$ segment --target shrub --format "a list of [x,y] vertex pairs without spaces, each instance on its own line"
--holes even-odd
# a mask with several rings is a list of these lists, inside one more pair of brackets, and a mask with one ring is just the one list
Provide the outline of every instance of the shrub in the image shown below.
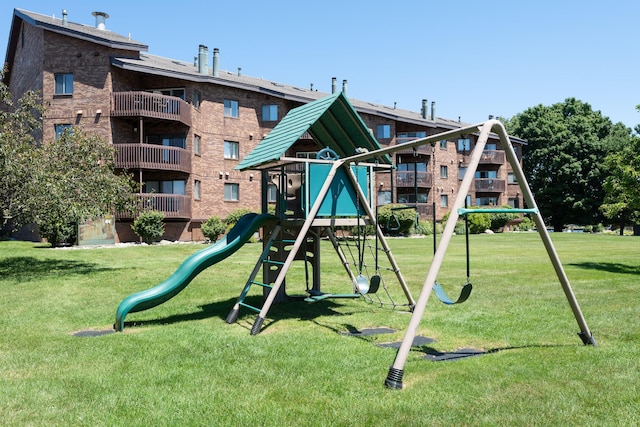
[[[508,223],[512,220],[520,218],[518,213],[491,213],[490,216],[490,229],[493,231],[498,231]],[[507,205],[503,205],[501,208],[507,209],[511,209],[511,206]]]
[[224,221],[220,218],[214,215],[212,216],[203,223],[201,227],[201,230],[205,238],[209,241],[215,243],[218,239],[219,235],[225,232],[226,227]]
[[534,229],[535,227],[534,221],[529,217],[527,216],[526,215],[518,226],[519,231],[530,231]]
[[417,224],[416,223],[412,229],[413,234],[424,235],[432,235],[433,233],[433,225],[432,221],[419,220]]
[[134,221],[132,225],[132,228],[135,234],[139,236],[145,243],[151,243],[160,239],[164,233],[164,214],[161,212],[151,210],[142,212]]
[[75,244],[77,237],[77,224],[73,223],[69,223],[58,217],[46,217],[38,220],[39,232],[40,236],[46,238],[52,247],[60,246],[64,244]]
[[249,213],[250,213],[254,212],[249,209],[245,208],[240,208],[228,214],[224,221],[226,224],[227,230],[231,228],[237,223],[240,218]]
[[478,213],[474,214],[469,214],[468,222],[470,234],[480,234],[484,232],[491,227],[491,221],[490,214],[486,213]]
[[[403,205],[393,204],[388,204],[378,208],[377,213],[378,221],[381,228],[385,234],[396,235],[407,235],[415,224],[416,214],[415,209]],[[394,209],[395,208],[407,208],[405,209]]]

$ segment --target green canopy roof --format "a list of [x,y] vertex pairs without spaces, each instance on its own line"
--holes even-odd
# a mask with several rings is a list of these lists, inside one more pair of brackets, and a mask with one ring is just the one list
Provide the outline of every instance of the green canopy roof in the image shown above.
[[[347,157],[355,154],[356,148],[362,148],[372,151],[381,147],[343,93],[339,92],[291,110],[277,125],[237,166],[237,170],[257,169],[275,166],[290,147],[307,132],[322,148],[328,147],[332,149],[341,157]],[[386,156],[382,159],[378,159],[380,163],[391,164],[390,157]]]

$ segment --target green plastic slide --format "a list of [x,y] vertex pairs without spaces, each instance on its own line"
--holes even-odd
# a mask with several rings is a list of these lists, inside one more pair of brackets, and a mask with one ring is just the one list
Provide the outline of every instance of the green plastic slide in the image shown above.
[[152,288],[129,295],[119,305],[116,312],[116,319],[114,327],[117,331],[122,331],[124,327],[124,319],[128,313],[146,310],[157,306],[167,301],[182,291],[200,272],[214,264],[225,259],[234,253],[248,241],[255,231],[268,222],[277,221],[274,215],[250,213],[241,217],[235,226],[224,236],[214,244],[189,256],[169,278]]

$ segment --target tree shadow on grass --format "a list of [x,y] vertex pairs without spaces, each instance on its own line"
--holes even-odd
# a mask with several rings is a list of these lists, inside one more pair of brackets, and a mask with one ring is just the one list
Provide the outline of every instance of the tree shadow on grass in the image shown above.
[[71,275],[85,274],[110,270],[107,268],[99,267],[98,264],[68,260],[52,259],[48,259],[44,260],[33,257],[8,257],[10,258],[0,259],[0,276],[5,280],[14,281],[19,283],[28,282],[35,279],[40,279],[53,276],[57,277]]
[[640,275],[640,265],[635,265],[620,263],[598,262],[585,262],[581,263],[573,263],[568,265],[580,268],[604,271],[619,274],[623,274]]
[[[265,330],[281,320],[288,319],[311,320],[321,316],[343,315],[332,308],[338,305],[329,301],[325,301],[321,304],[315,304],[293,299],[289,302],[273,305],[261,330]],[[125,328],[152,325],[161,325],[200,320],[218,317],[225,320],[238,299],[234,297],[226,300],[200,305],[200,310],[182,314],[177,314],[160,318],[145,320],[124,322]],[[238,320],[253,323],[258,314],[252,310],[245,308],[241,308]],[[244,303],[258,308],[262,307],[262,296],[250,296],[244,299]]]

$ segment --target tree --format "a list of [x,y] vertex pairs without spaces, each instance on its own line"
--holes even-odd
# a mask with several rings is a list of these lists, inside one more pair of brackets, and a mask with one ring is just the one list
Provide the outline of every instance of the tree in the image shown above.
[[506,121],[507,130],[513,135],[527,140],[523,155],[523,169],[543,215],[556,231],[561,231],[564,225],[569,223],[592,224],[600,222],[602,214],[598,207],[603,203],[605,194],[603,184],[606,173],[603,164],[604,157],[613,150],[628,144],[631,138],[631,130],[620,123],[615,125],[599,111],[593,111],[590,105],[574,98],[568,98],[562,103],[557,103],[551,106],[540,105],[530,108]]
[[[605,199],[601,209],[605,217],[619,223],[621,235],[625,225],[631,222],[637,223],[640,216],[640,137],[632,137],[631,143],[624,146],[608,155],[605,160],[605,166],[609,173],[604,183]],[[640,112],[640,106],[636,107]]]
[[42,238],[46,237],[53,246],[68,241],[73,235],[77,225],[81,221],[99,217],[119,209],[124,209],[132,200],[134,184],[129,175],[115,173],[115,148],[99,136],[86,134],[80,128],[66,129],[57,140],[47,143],[34,152],[34,160],[38,167],[32,178],[32,186],[28,192],[29,196],[28,205],[32,218],[39,227]]
[[37,149],[36,137],[41,131],[42,104],[37,93],[31,91],[26,93],[15,103],[8,88],[2,80],[5,72],[0,72],[0,228],[11,227],[16,228],[30,221],[30,213],[28,209],[29,190],[36,167],[34,153]]

